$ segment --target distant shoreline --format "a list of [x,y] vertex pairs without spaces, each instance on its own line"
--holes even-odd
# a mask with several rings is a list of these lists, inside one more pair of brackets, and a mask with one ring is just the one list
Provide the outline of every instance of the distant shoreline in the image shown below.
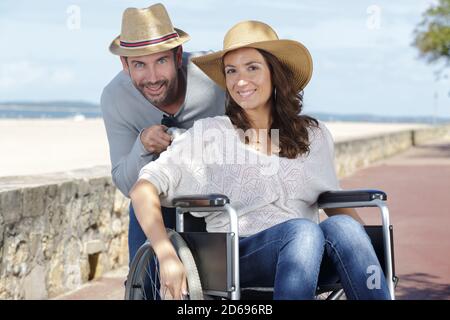
[[[100,111],[92,110],[74,110],[58,111],[53,109],[41,110],[5,110],[0,107],[0,121],[5,120],[65,120],[98,119],[103,117]],[[304,113],[319,120],[327,122],[368,123],[404,124],[422,124],[435,125],[450,123],[450,118],[438,118],[434,119],[431,117],[426,118],[400,117],[384,117],[374,116],[352,115],[336,115],[330,114]]]
[[[100,106],[97,104],[80,101],[67,101],[31,102],[14,101],[10,102],[0,102],[0,119],[60,119],[83,118],[102,118]],[[429,124],[441,124],[450,123],[450,117],[416,116],[385,116],[369,114],[338,114],[322,112],[309,112],[307,105],[305,114],[309,115],[322,121],[335,122],[335,121],[344,122],[386,123],[406,123]]]

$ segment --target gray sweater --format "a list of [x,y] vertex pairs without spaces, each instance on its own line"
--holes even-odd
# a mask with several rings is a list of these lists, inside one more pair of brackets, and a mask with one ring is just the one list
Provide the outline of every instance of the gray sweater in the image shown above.
[[[145,128],[155,125],[159,125],[165,113],[153,105],[134,87],[129,76],[126,72],[122,71],[104,88],[101,98],[101,108],[109,144],[113,183],[126,197],[138,178],[139,171],[148,163],[156,159],[155,155],[148,152],[141,143],[140,134]],[[185,101],[175,116],[181,128],[188,129],[193,126],[195,120],[224,114],[224,92],[216,85],[196,66],[189,61],[193,57],[207,52],[183,53],[183,66],[187,79],[187,87]]]

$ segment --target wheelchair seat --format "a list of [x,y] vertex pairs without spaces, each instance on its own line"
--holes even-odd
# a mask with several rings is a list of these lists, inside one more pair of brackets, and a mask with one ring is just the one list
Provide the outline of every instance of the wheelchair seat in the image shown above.
[[[192,252],[196,262],[204,292],[225,297],[227,290],[231,285],[226,276],[228,273],[228,279],[231,272],[230,268],[232,267],[229,262],[230,256],[229,248],[231,239],[227,233],[207,233],[204,218],[198,218],[189,214],[184,217],[185,230],[190,230],[189,232],[179,232],[188,245]],[[370,239],[383,270],[385,273],[385,265],[383,233],[382,227],[377,225],[369,225],[364,227]],[[267,287],[256,287],[254,288],[241,288],[241,300],[273,300],[273,288]],[[341,284],[338,282],[332,283],[320,284],[316,291],[316,297],[325,293],[335,293],[338,298],[343,293]],[[392,259],[394,259],[393,240],[393,227],[390,225],[390,230]],[[398,282],[394,268],[393,272],[395,282]],[[193,227],[195,231],[191,231]]]

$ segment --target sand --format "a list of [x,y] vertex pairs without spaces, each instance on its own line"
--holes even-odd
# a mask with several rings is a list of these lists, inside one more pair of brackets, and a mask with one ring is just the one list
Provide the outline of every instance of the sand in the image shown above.
[[[0,121],[0,176],[32,175],[46,173],[59,172],[104,165],[110,166],[108,141],[102,119],[86,119],[82,120],[64,119],[41,120],[29,119],[5,119]],[[335,140],[340,141],[378,134],[403,130],[420,127],[425,127],[425,125],[409,124],[375,123],[326,122]]]

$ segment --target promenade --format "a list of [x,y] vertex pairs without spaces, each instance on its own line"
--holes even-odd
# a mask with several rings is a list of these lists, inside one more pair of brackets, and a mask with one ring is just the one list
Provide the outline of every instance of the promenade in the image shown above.
[[[390,211],[391,223],[394,227],[394,244],[396,272],[400,280],[396,291],[398,299],[450,299],[450,242],[448,238],[448,227],[450,223],[449,195],[450,191],[450,139],[429,143],[415,147],[397,156],[382,161],[362,170],[342,181],[343,188],[353,189],[365,186],[385,191],[388,196],[388,206]],[[369,224],[380,221],[378,211],[372,208],[361,210],[363,218]]]
[[[394,227],[394,241],[396,273],[400,280],[396,291],[397,299],[450,299],[450,241],[448,241],[448,225],[450,225],[450,212],[448,203],[450,187],[450,138],[414,147],[403,153],[389,159],[383,160],[357,172],[341,181],[343,188],[348,189],[370,188],[384,190],[388,195],[388,205],[390,210],[391,222]],[[90,282],[79,289],[56,298],[59,299],[123,299],[123,284],[127,271],[126,267],[119,270],[106,274],[101,279]],[[359,209],[359,212],[367,224],[380,224],[380,218],[378,210],[373,208]]]

